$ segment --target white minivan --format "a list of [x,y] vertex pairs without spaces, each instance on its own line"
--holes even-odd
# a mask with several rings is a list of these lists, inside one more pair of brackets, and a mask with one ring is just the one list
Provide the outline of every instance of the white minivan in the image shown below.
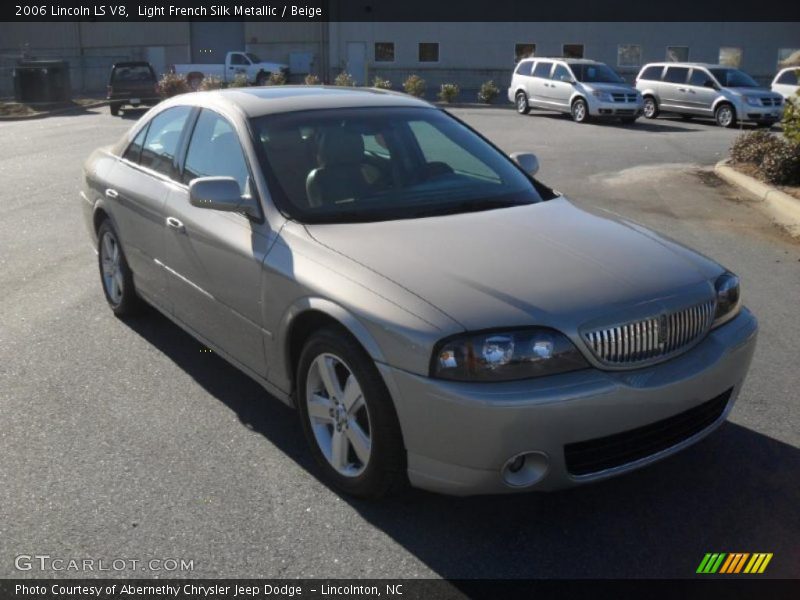
[[798,85],[798,73],[800,73],[800,66],[796,66],[780,70],[771,84],[771,91],[782,95],[785,100],[797,98],[797,94],[800,89]]
[[548,58],[522,59],[516,66],[508,92],[509,101],[514,102],[519,114],[527,114],[531,108],[554,110],[571,114],[574,121],[581,123],[593,118],[615,118],[631,124],[642,114],[643,107],[641,94],[604,63],[586,59]]

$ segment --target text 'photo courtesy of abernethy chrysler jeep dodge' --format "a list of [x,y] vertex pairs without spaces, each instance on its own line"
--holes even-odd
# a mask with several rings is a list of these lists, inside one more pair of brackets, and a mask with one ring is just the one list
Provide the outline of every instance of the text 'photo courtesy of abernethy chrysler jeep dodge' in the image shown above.
[[[507,155],[458,119],[423,100],[383,90],[310,86],[276,86],[183,94],[150,109],[115,145],[96,150],[85,164],[81,204],[90,235],[97,247],[100,282],[111,311],[125,318],[147,302],[262,385],[269,393],[295,408],[323,478],[347,494],[375,498],[411,486],[456,495],[559,489],[619,475],[654,462],[697,442],[724,422],[742,386],[756,345],[757,321],[741,301],[738,277],[709,258],[636,224],[596,209],[580,208],[535,178],[539,162],[530,152]],[[603,75],[601,65],[570,61],[554,80],[560,63],[547,61],[549,91],[577,83],[597,92],[583,109],[610,107],[618,118],[633,119],[641,112],[642,94],[621,82],[588,82]],[[537,101],[525,90],[521,112]]]

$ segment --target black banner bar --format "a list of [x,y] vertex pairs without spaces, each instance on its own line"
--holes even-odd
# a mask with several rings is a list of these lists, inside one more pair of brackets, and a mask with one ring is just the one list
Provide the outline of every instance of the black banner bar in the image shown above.
[[204,20],[213,21],[334,22],[544,22],[762,22],[800,21],[800,2],[782,1],[756,5],[750,0],[671,0],[667,2],[642,2],[638,0],[571,0],[565,3],[546,0],[463,0],[457,2],[432,2],[428,0],[300,0],[296,1],[242,0],[211,2],[206,0],[13,0],[0,5],[0,21],[12,22],[105,21],[127,22]]

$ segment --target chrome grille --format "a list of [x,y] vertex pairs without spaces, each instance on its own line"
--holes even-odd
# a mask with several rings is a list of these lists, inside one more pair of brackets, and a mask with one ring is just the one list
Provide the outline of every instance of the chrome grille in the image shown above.
[[761,99],[763,107],[764,106],[780,106],[781,104],[781,100],[777,98],[767,97],[762,97]]
[[680,310],[608,328],[594,330],[584,333],[584,338],[591,351],[600,362],[613,366],[632,365],[669,357],[687,348],[704,335],[710,327],[713,320],[716,303],[712,300]]
[[637,97],[635,93],[612,93],[612,98],[614,102],[635,102]]

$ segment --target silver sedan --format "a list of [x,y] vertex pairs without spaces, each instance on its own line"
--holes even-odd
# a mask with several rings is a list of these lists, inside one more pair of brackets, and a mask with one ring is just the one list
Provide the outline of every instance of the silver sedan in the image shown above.
[[112,311],[121,318],[149,303],[297,411],[312,452],[325,478],[347,493],[373,498],[411,486],[459,495],[554,489],[602,479],[643,466],[695,443],[725,420],[742,386],[755,346],[757,322],[741,303],[738,278],[713,261],[631,222],[578,207],[534,177],[539,163],[529,152],[506,155],[459,120],[419,99],[379,90],[281,86],[180,95],[150,110],[116,145],[95,151],[85,165],[82,207],[89,232],[97,245],[101,285]]

